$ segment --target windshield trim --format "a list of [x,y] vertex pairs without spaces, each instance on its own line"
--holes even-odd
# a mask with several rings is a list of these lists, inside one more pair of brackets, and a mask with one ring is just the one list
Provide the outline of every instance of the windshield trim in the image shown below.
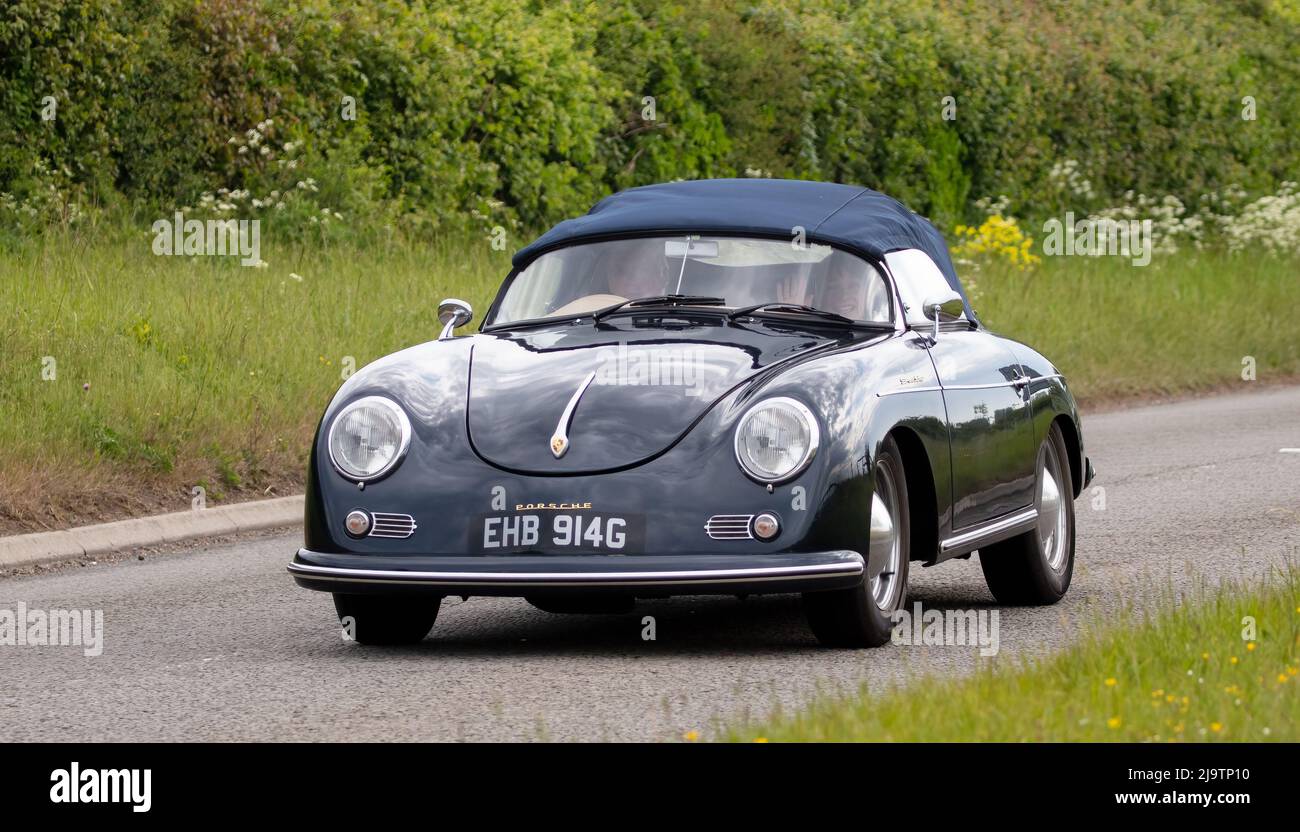
[[[711,305],[688,305],[664,304],[638,307],[624,307],[612,312],[592,324],[599,325],[609,318],[640,314],[680,313],[684,315],[710,316],[721,319],[728,326],[744,327],[748,319],[770,324],[809,326],[879,332],[899,332],[897,323],[850,320],[842,322],[826,319],[811,314],[783,313],[761,311],[750,313],[735,319],[728,317],[735,308]],[[479,331],[485,333],[502,332],[553,325],[570,324],[583,319],[593,318],[592,312],[578,314],[522,319],[500,324],[482,325]]]
[[[504,323],[496,323],[495,318],[506,294],[519,275],[544,255],[575,246],[614,241],[683,236],[705,236],[732,239],[789,242],[789,235],[777,235],[761,231],[738,233],[733,229],[712,230],[708,227],[699,227],[692,229],[647,229],[643,231],[599,234],[571,238],[537,251],[527,262],[513,266],[501,283],[493,300],[480,322],[479,332],[500,331],[517,326],[533,326],[543,321],[568,322],[591,316],[590,312],[577,314],[525,319]],[[822,245],[857,257],[875,268],[885,280],[891,299],[891,322],[853,322],[891,327],[896,333],[906,330],[898,286],[885,260],[863,249],[817,237],[815,229],[806,233],[807,244]],[[696,308],[723,311],[728,307],[696,307]]]

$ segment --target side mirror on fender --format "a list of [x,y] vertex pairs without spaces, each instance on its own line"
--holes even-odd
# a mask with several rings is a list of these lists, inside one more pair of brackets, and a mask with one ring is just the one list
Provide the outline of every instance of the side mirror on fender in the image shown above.
[[937,342],[939,335],[939,327],[941,322],[958,320],[963,316],[965,309],[961,296],[957,292],[951,290],[927,297],[923,304],[923,313],[927,319],[933,320],[934,324],[933,335],[933,340]]
[[454,329],[471,321],[473,314],[472,307],[465,301],[453,298],[449,298],[442,301],[438,307],[438,320],[444,326],[437,340],[443,340],[451,337]]

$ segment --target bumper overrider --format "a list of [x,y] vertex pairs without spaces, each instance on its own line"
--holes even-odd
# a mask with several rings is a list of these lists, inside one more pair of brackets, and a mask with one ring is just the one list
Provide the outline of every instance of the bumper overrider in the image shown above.
[[862,582],[866,569],[862,556],[852,551],[750,555],[609,555],[387,556],[327,553],[301,549],[288,568],[298,585],[308,589],[349,594],[369,593],[486,596],[529,596],[550,593],[608,593],[652,596],[669,595],[774,593],[829,590],[855,587]]

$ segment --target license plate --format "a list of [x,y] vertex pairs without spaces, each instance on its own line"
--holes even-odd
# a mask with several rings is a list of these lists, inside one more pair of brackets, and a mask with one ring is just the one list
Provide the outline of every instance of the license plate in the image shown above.
[[548,512],[477,515],[470,529],[470,550],[481,553],[583,553],[638,554],[643,552],[645,532],[644,515],[634,514],[617,515],[589,512]]

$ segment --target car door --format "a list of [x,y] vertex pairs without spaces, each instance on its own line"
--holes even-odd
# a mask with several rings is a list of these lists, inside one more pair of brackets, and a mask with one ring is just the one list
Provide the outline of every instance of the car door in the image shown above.
[[936,338],[933,322],[925,318],[922,308],[926,299],[953,291],[940,270],[925,253],[911,249],[888,254],[885,259],[894,277],[908,327],[930,334],[928,350],[941,388],[948,417],[952,479],[952,505],[951,530],[958,531],[979,525],[1033,504],[1037,455],[1031,413],[1024,395],[1023,370],[1008,343],[970,320],[965,313],[940,325]]
[[952,527],[955,532],[1030,506],[1034,500],[1035,454],[1032,419],[1019,380],[1024,376],[1014,354],[1003,340],[985,330],[945,326],[929,349],[941,387],[948,417],[953,479],[953,508]]

